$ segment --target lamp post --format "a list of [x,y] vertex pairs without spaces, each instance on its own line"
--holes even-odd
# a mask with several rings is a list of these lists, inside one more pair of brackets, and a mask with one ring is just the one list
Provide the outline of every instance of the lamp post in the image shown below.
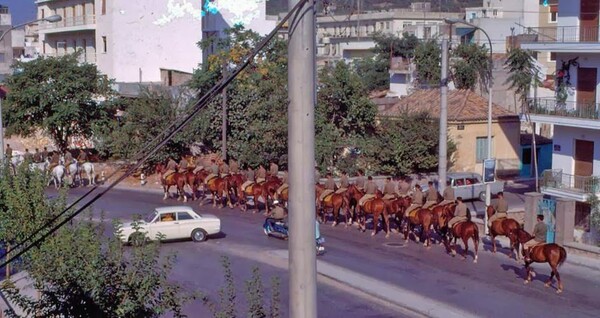
[[[0,44],[5,36],[11,31],[17,28],[30,24],[41,21],[46,21],[52,23],[58,22],[62,20],[62,17],[59,15],[53,15],[46,18],[34,20],[14,26],[3,32],[0,36]],[[4,161],[5,154],[4,145],[4,137],[2,115],[2,99],[0,96],[0,162]]]
[[[459,24],[464,24],[474,28],[474,29],[479,30],[486,36],[489,43],[490,61],[489,78],[487,82],[488,98],[488,106],[487,129],[487,159],[490,160],[492,151],[492,74],[493,62],[492,51],[493,53],[491,39],[485,30],[473,24],[463,20],[455,19],[443,19],[446,23],[451,25],[461,23]],[[487,207],[491,204],[491,184],[486,182],[486,188],[485,201]],[[484,213],[484,223],[485,234],[487,235],[489,230],[487,224],[488,218],[486,213]],[[484,182],[486,178],[484,174]],[[485,166],[484,169],[485,172]]]

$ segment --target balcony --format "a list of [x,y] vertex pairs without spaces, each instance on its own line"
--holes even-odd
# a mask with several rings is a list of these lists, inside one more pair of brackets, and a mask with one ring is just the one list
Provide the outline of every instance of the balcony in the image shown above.
[[[94,53],[81,53],[78,58],[79,63],[96,63],[96,54]],[[42,55],[45,57],[61,57],[67,55],[69,55],[65,53],[47,53]]]
[[575,199],[579,201],[586,201],[589,194],[597,194],[600,190],[600,176],[580,176],[564,173],[559,169],[552,169],[543,171],[540,182],[541,187],[544,194]]
[[596,103],[579,103],[570,101],[562,102],[557,101],[556,98],[536,98],[538,99],[528,98],[523,114],[528,113],[531,121],[539,123],[556,124],[566,126],[595,129],[600,129],[600,106]]
[[410,73],[411,71],[411,65],[410,60],[405,58],[399,57],[392,57],[390,63],[390,73]]
[[40,22],[39,27],[39,32],[44,33],[52,33],[65,32],[87,30],[94,30],[96,21],[95,19],[95,15],[87,15],[83,16],[79,16],[63,18],[64,19],[56,23],[52,23],[45,21]]
[[522,48],[538,51],[567,52],[571,52],[575,51],[587,53],[597,51],[600,46],[600,26],[589,27],[573,26],[558,26],[556,27],[546,27],[526,28],[527,34],[521,35],[519,40],[522,44]]

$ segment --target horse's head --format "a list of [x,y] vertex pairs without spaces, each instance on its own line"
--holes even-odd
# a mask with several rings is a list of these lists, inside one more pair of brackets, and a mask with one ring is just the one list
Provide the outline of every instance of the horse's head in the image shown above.
[[441,228],[447,225],[452,216],[445,208],[439,215],[437,218],[438,227]]
[[518,243],[516,242],[524,243],[528,241],[532,238],[532,236],[524,230],[520,228],[515,228],[517,229],[510,229],[507,235],[511,242],[513,242]]
[[159,163],[155,165],[155,173],[160,174],[162,174],[165,170],[165,165],[161,164],[163,163]]

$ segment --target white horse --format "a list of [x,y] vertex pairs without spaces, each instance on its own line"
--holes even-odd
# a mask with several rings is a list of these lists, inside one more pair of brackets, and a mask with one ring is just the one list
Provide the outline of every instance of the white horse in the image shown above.
[[29,165],[30,171],[34,172],[35,171],[47,172],[46,171],[49,165],[49,161],[47,160],[44,162],[34,163],[30,163]]
[[[85,173],[88,180],[88,186],[96,185],[95,180],[95,172],[94,165],[90,162],[86,162],[82,165],[81,169],[82,168],[79,172],[81,174],[82,169]],[[80,183],[81,181],[81,175],[79,177]]]
[[81,186],[80,168],[76,160],[72,160],[72,162],[68,165],[67,170],[68,168],[69,176],[71,177],[73,184],[77,183]]
[[53,180],[54,184],[57,190],[58,189],[62,186],[62,180],[65,173],[65,168],[63,165],[59,165],[55,167],[54,167],[52,171],[51,172],[51,177],[48,183],[48,187],[50,185]]

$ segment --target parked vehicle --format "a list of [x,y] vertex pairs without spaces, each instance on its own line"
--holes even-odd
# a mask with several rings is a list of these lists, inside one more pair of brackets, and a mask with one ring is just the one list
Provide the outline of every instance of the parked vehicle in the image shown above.
[[[170,206],[166,207],[159,207],[150,213],[142,220],[138,221],[139,232],[145,233],[146,238],[153,240],[160,235],[163,240],[167,240],[191,238],[194,242],[201,242],[206,240],[208,236],[216,234],[221,231],[221,223],[219,218],[210,214],[198,214],[190,206]],[[122,241],[131,243],[135,239],[136,231],[132,222],[122,225],[120,238]]]
[[[473,200],[477,199],[485,202],[486,184],[481,180],[483,180],[481,175],[476,173],[460,172],[458,173],[448,173],[447,178],[451,183],[451,187],[454,189],[456,197],[461,197],[465,200]],[[490,183],[492,196],[497,195],[497,193],[504,191],[504,182],[500,181],[495,181]],[[427,193],[427,183],[421,185],[424,193]]]

